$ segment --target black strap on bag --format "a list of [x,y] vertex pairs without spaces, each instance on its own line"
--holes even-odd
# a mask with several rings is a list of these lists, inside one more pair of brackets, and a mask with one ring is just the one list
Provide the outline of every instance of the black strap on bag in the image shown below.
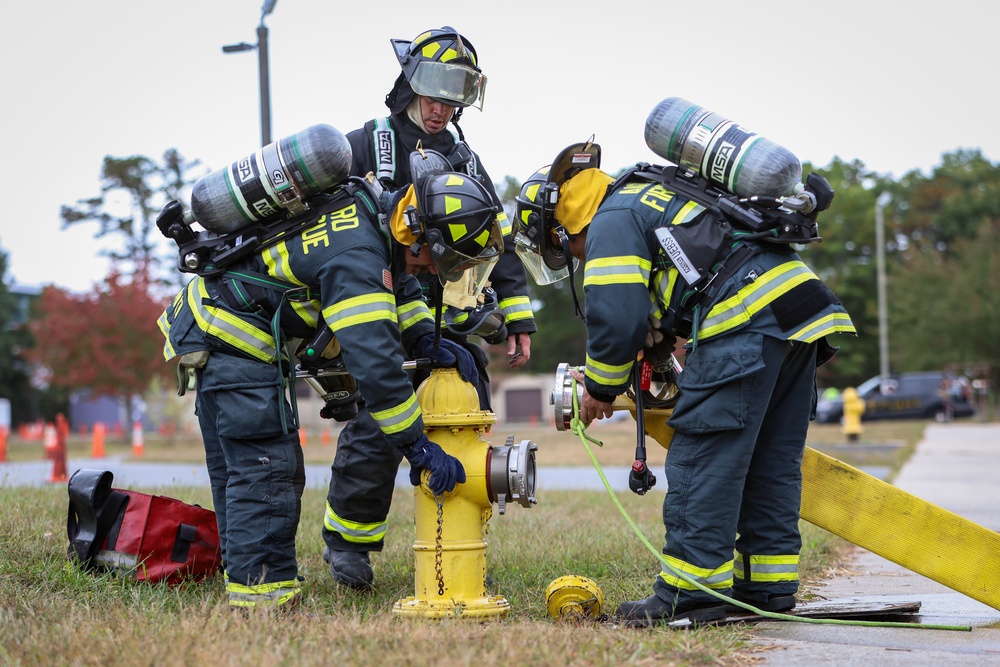
[[113,472],[104,470],[81,469],[74,473],[68,484],[69,504],[67,523],[67,534],[70,541],[69,556],[74,557],[85,567],[89,567],[93,558],[100,549],[116,520],[124,511],[128,501],[128,496],[112,489]]

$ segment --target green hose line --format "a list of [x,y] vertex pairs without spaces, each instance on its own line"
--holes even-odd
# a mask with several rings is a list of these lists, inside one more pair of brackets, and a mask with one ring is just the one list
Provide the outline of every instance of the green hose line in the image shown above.
[[627,512],[616,495],[591,449],[589,442],[593,442],[599,446],[604,446],[600,441],[585,434],[586,426],[579,418],[579,397],[577,393],[577,380],[573,377],[571,386],[573,401],[573,417],[570,423],[570,430],[579,437],[601,479],[604,486],[618,510],[648,550],[674,575],[703,591],[724,602],[770,619],[805,623],[875,627],[890,627],[944,630],[971,631],[971,625],[948,625],[895,622],[885,622],[839,619],[815,618],[765,611],[721,594],[692,579],[689,575],[674,568],[664,557],[660,550],[653,546]]

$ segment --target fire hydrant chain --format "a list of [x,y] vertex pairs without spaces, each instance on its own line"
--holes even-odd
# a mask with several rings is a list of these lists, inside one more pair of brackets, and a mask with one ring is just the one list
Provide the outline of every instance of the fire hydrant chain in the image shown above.
[[444,595],[444,585],[442,569],[442,565],[443,547],[442,543],[443,523],[443,503],[444,495],[434,497],[437,507],[437,523],[435,545],[435,566],[436,578],[438,585],[438,595]]

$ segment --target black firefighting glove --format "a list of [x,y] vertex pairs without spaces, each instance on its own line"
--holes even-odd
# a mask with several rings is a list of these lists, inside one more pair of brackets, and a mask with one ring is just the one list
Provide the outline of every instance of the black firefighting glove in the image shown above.
[[410,464],[409,478],[412,486],[419,486],[421,482],[421,474],[424,469],[429,471],[428,487],[434,496],[438,496],[453,490],[457,483],[465,483],[466,475],[463,464],[456,458],[448,454],[438,445],[428,439],[424,433],[404,454]]
[[661,321],[652,315],[648,315],[648,320],[650,329],[645,338],[643,356],[652,366],[656,372],[665,372],[673,368],[672,355],[676,338],[672,333],[663,331]]
[[435,347],[435,335],[428,333],[417,340],[412,349],[412,356],[430,358],[436,367],[456,368],[461,379],[478,387],[479,376],[474,357],[471,353],[458,343],[442,337]]

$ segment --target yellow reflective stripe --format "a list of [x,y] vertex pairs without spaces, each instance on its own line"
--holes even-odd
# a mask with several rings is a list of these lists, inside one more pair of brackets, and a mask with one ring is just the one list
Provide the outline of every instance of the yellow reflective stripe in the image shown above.
[[705,210],[705,207],[693,201],[690,201],[684,205],[672,219],[671,224],[676,225],[688,222]]
[[169,338],[170,320],[168,317],[168,311],[164,311],[158,319],[157,322],[158,327],[165,339],[163,351],[164,360],[168,361],[174,357],[176,353]]
[[533,318],[533,313],[530,300],[527,296],[514,296],[500,301],[498,305],[504,314],[505,320],[507,322]]
[[409,399],[393,408],[381,411],[371,411],[371,415],[377,423],[381,431],[385,434],[393,434],[401,432],[413,425],[421,416],[421,410],[414,393]]
[[[671,556],[665,555],[666,564],[661,562],[661,569],[660,578],[669,585],[677,589],[691,591],[699,589],[695,585],[677,575],[674,571],[679,571],[695,581],[710,589],[721,590],[731,588],[733,583],[733,562],[730,560],[714,570],[698,567]],[[668,568],[667,563],[673,570]]]
[[[261,254],[267,268],[268,274],[272,276],[303,287],[305,283],[297,278],[292,270],[286,242],[284,240],[265,249]],[[291,307],[307,326],[312,327],[317,326],[319,310],[318,306],[294,300],[289,300]]]
[[269,363],[275,361],[277,354],[273,337],[267,333],[255,328],[235,315],[223,309],[204,305],[204,300],[210,298],[204,280],[199,276],[192,280],[188,287],[188,304],[198,325],[204,332],[253,357]]
[[593,359],[588,355],[586,358],[586,366],[585,375],[601,385],[606,386],[619,386],[627,381],[633,365],[632,360],[622,365],[612,365],[599,362]]
[[419,322],[426,319],[433,322],[433,317],[426,303],[420,300],[416,300],[397,307],[397,314],[400,331],[405,331]]
[[382,540],[387,530],[387,520],[366,523],[356,522],[348,520],[338,516],[327,501],[324,525],[327,530],[338,533],[346,542],[364,544],[376,543]]
[[230,606],[245,607],[268,606],[279,606],[287,603],[300,594],[300,582],[296,580],[268,583],[249,586],[234,583],[227,578],[226,583]]
[[502,211],[497,214],[496,219],[499,225],[502,237],[506,237],[510,236],[512,229],[512,225],[508,217],[505,212]]
[[[798,581],[798,567],[799,559],[798,555],[752,555],[748,557],[738,554],[734,564],[735,577],[743,581],[766,582],[791,582]],[[744,569],[748,558],[751,572],[747,573]]]
[[791,335],[789,339],[812,343],[824,336],[834,333],[856,333],[856,330],[849,316],[845,313],[833,313],[808,324]]
[[776,299],[809,280],[819,280],[802,261],[790,261],[766,272],[750,284],[740,289],[736,294],[712,307],[699,330],[699,338],[703,339],[735,328],[749,321],[753,315],[772,303]]
[[651,262],[638,256],[620,256],[587,260],[585,268],[584,286],[597,285],[636,283],[644,285],[648,283],[651,270]]
[[387,320],[397,323],[397,318],[394,295],[390,293],[372,293],[346,299],[324,309],[323,315],[331,329],[335,332],[351,326],[382,320]]
[[656,304],[657,311],[656,316],[662,318],[663,311],[660,307],[661,305],[668,305],[680,274],[676,268],[672,267],[664,271],[660,271],[654,274],[653,288],[655,292],[654,302],[658,300]]

